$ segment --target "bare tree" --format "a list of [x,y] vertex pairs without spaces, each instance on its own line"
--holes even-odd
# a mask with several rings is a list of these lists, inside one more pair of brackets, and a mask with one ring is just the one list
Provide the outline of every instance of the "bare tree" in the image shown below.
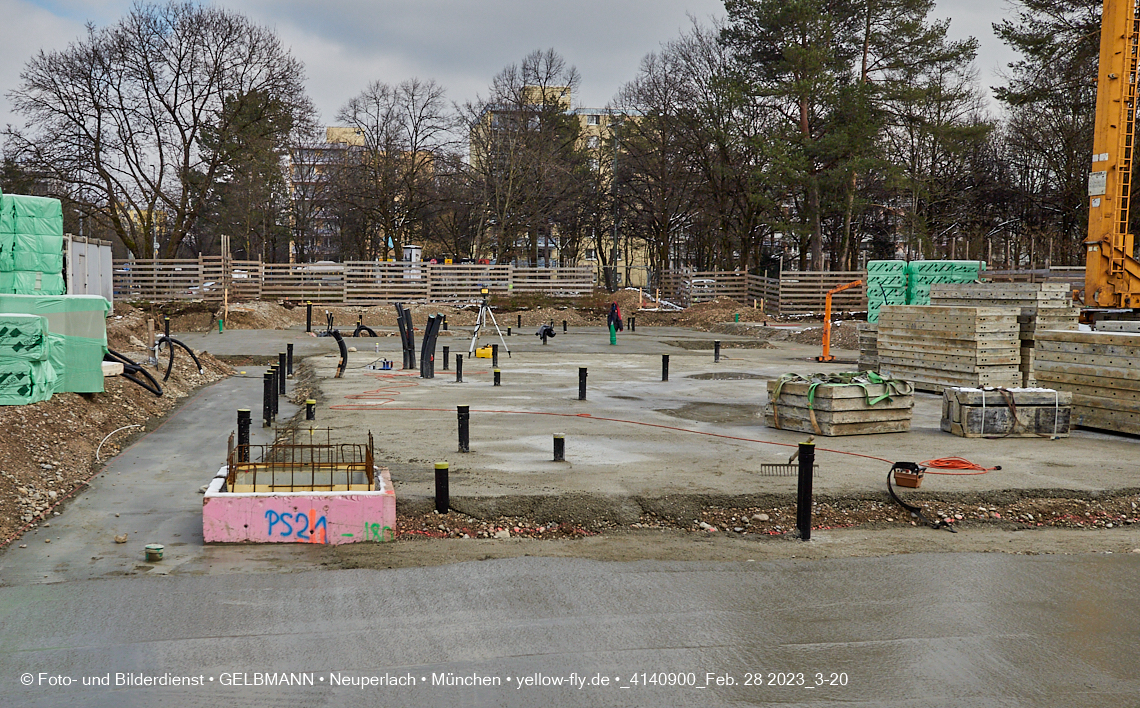
[[452,141],[453,116],[448,112],[444,89],[433,80],[425,81],[414,78],[393,86],[378,81],[371,84],[359,95],[350,100],[338,113],[338,119],[354,130],[352,145],[356,149],[345,152],[345,158],[353,161],[345,173],[355,178],[340,183],[349,190],[345,196],[370,215],[369,221],[371,232],[365,239],[368,257],[387,256],[390,242],[398,254],[403,245],[427,237],[425,218],[434,193],[430,187],[436,158]]
[[464,105],[462,112],[469,139],[471,173],[485,211],[474,249],[484,250],[488,234],[496,241],[490,248],[502,262],[520,254],[520,241],[529,243],[528,259],[537,262],[540,237],[553,235],[557,219],[578,192],[580,173],[587,163],[579,144],[581,132],[577,117],[569,112],[572,96],[580,82],[580,74],[553,49],[531,52],[520,64],[507,66],[494,78],[489,96]]
[[87,214],[101,217],[111,224],[126,247],[138,257],[152,256],[160,242],[166,256],[173,256],[202,213],[229,155],[223,150],[204,150],[201,141],[206,127],[222,143],[248,128],[240,119],[253,113],[231,103],[268,95],[285,106],[297,124],[310,119],[313,109],[303,90],[303,66],[286,51],[273,31],[229,10],[172,1],[165,5],[137,4],[118,24],[100,29],[88,24],[86,36],[60,51],[39,53],[25,64],[19,87],[9,94],[16,111],[25,118],[24,129],[8,128],[6,138],[23,157],[68,187]]

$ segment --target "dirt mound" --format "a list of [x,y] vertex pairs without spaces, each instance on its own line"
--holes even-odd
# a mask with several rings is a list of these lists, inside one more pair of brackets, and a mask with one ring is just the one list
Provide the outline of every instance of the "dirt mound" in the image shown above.
[[[98,446],[106,439],[99,453],[104,462],[147,427],[152,427],[183,398],[201,385],[216,381],[233,372],[231,367],[208,354],[198,354],[206,373],[200,374],[184,351],[177,353],[170,380],[162,383],[163,369],[148,368],[163,388],[163,396],[157,397],[120,376],[105,379],[105,392],[85,394],[61,393],[46,401],[30,405],[0,407],[0,429],[11,432],[0,437],[0,545],[6,545],[17,530],[52,514],[51,507],[83,488],[92,471]],[[109,346],[135,361],[146,362],[146,312],[119,303],[108,323]],[[140,426],[119,431],[130,424]]]
[[[838,322],[833,323],[831,330],[831,347],[858,351],[859,347],[858,336],[855,322]],[[801,344],[822,346],[823,327],[812,327],[801,330],[786,331],[784,336],[774,336],[773,339],[781,339]]]

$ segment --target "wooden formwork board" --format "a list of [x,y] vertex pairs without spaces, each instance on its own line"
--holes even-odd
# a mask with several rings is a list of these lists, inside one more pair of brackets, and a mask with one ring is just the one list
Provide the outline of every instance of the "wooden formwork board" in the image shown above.
[[1022,361],[1022,357],[1015,348],[1001,353],[968,355],[956,353],[905,352],[893,347],[887,352],[880,352],[879,356],[882,361],[888,360],[905,365],[909,362],[936,364],[938,368],[955,371],[972,371],[981,368],[1000,366],[1016,366]]
[[[934,320],[941,321],[946,318],[960,318],[964,320],[972,320],[980,318],[1004,318],[1015,317],[1018,313],[1015,308],[969,306],[898,305],[885,305],[881,310],[882,315],[902,317],[915,320]],[[882,320],[878,326],[883,327]]]
[[911,418],[909,414],[904,417],[888,418],[876,420],[863,420],[856,422],[823,422],[817,418],[818,432],[812,424],[810,416],[806,410],[802,409],[787,412],[781,407],[778,424],[769,404],[765,411],[765,422],[768,427],[830,436],[839,436],[904,432],[909,431]]
[[1072,371],[1072,367],[1065,366],[1055,367],[1053,362],[1040,362],[1035,360],[1034,373],[1039,381],[1046,382],[1070,390],[1076,390],[1075,387],[1093,387],[1111,390],[1134,391],[1140,391],[1140,377],[1130,379],[1107,377]]
[[929,352],[962,352],[968,354],[972,352],[1000,353],[1019,349],[1021,340],[1017,335],[1012,333],[981,338],[917,337],[889,332],[881,332],[876,347],[881,351],[897,349],[904,351]]
[[1067,342],[1095,344],[1110,344],[1120,346],[1140,347],[1140,333],[1063,331],[1047,331],[1039,333],[1038,339],[1042,341]]
[[1132,434],[1140,434],[1140,413],[1134,413],[1104,410],[1099,408],[1091,408],[1073,404],[1073,425]]
[[1140,342],[1131,346],[1123,346],[1119,344],[1106,343],[1084,343],[1049,340],[1042,340],[1036,348],[1047,351],[1070,354],[1087,354],[1112,357],[1140,357]]
[[977,387],[981,386],[1004,387],[1019,387],[1022,382],[1022,373],[1016,370],[1001,375],[963,374],[959,376],[945,375],[941,371],[923,370],[909,370],[898,367],[892,367],[884,363],[880,367],[880,373],[905,380],[912,384],[916,390],[940,393],[947,387]]
[[[1070,393],[1087,397],[1103,399],[1102,403],[1094,407],[1103,407],[1110,408],[1116,406],[1118,401],[1129,405],[1140,403],[1140,389],[1130,389],[1112,388],[1088,384],[1073,383],[1066,381],[1052,381],[1040,380],[1040,384],[1059,390],[1064,390]],[[1035,377],[1040,374],[1037,372],[1033,372]]]
[[1035,349],[1035,362],[1056,362],[1061,364],[1096,368],[1106,372],[1093,374],[1115,378],[1122,378],[1121,372],[1133,372],[1140,376],[1140,359],[1135,356],[1088,353],[1058,352],[1038,345]]

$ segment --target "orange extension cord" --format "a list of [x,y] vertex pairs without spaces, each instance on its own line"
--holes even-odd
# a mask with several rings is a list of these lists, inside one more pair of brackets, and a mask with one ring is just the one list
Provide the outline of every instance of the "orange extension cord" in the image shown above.
[[[989,467],[983,467],[961,457],[954,457],[938,458],[921,462],[919,466],[928,467],[927,474],[955,475],[974,475],[985,474],[990,471],[1001,470],[1001,466]],[[935,472],[930,469],[967,470],[955,472]]]
[[[389,407],[384,404],[394,403],[400,392],[394,389],[414,387],[420,385],[415,380],[396,383],[394,379],[418,377],[415,373],[399,374],[374,374],[375,378],[392,380],[389,384],[373,390],[345,396],[347,400],[362,400],[377,401],[372,404],[352,404],[332,405],[329,409],[344,410],[376,410],[442,412],[450,412],[451,409],[411,407]],[[590,414],[488,409],[471,409],[471,412],[580,418],[592,420],[643,426],[744,442],[797,448],[799,443],[784,443],[729,435],[641,421],[601,417]],[[960,457],[950,457],[930,460],[919,463],[923,467],[941,469],[970,470],[959,472],[939,472],[927,470],[929,474],[956,475],[975,475],[1001,469],[1000,465],[990,468],[982,467]],[[876,456],[818,447],[817,452],[825,452],[874,460],[893,465],[895,461]]]

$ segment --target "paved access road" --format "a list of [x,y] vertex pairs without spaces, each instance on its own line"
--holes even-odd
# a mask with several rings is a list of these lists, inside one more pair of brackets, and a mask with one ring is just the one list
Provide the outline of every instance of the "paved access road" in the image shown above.
[[[0,705],[9,706],[269,706],[624,706],[819,705],[980,707],[1133,705],[1140,692],[1140,583],[1140,557],[1130,555],[1020,556],[1001,554],[926,554],[886,558],[727,564],[647,562],[624,564],[537,558],[464,563],[436,568],[120,578],[0,588]],[[201,677],[202,687],[155,688],[114,686],[117,673],[134,677],[171,675]],[[328,686],[333,677],[411,677],[415,686]],[[433,676],[498,678],[500,686],[432,686]],[[290,672],[312,686],[255,686],[265,673]],[[561,677],[564,686],[518,685],[519,676],[541,683]],[[83,686],[83,677],[109,677],[111,686]],[[38,685],[59,676],[70,677],[72,686]],[[684,680],[697,686],[644,685],[656,681]],[[588,683],[580,689],[564,683],[583,676]],[[765,686],[746,686],[749,676],[760,676]],[[605,676],[608,686],[588,685]]]

